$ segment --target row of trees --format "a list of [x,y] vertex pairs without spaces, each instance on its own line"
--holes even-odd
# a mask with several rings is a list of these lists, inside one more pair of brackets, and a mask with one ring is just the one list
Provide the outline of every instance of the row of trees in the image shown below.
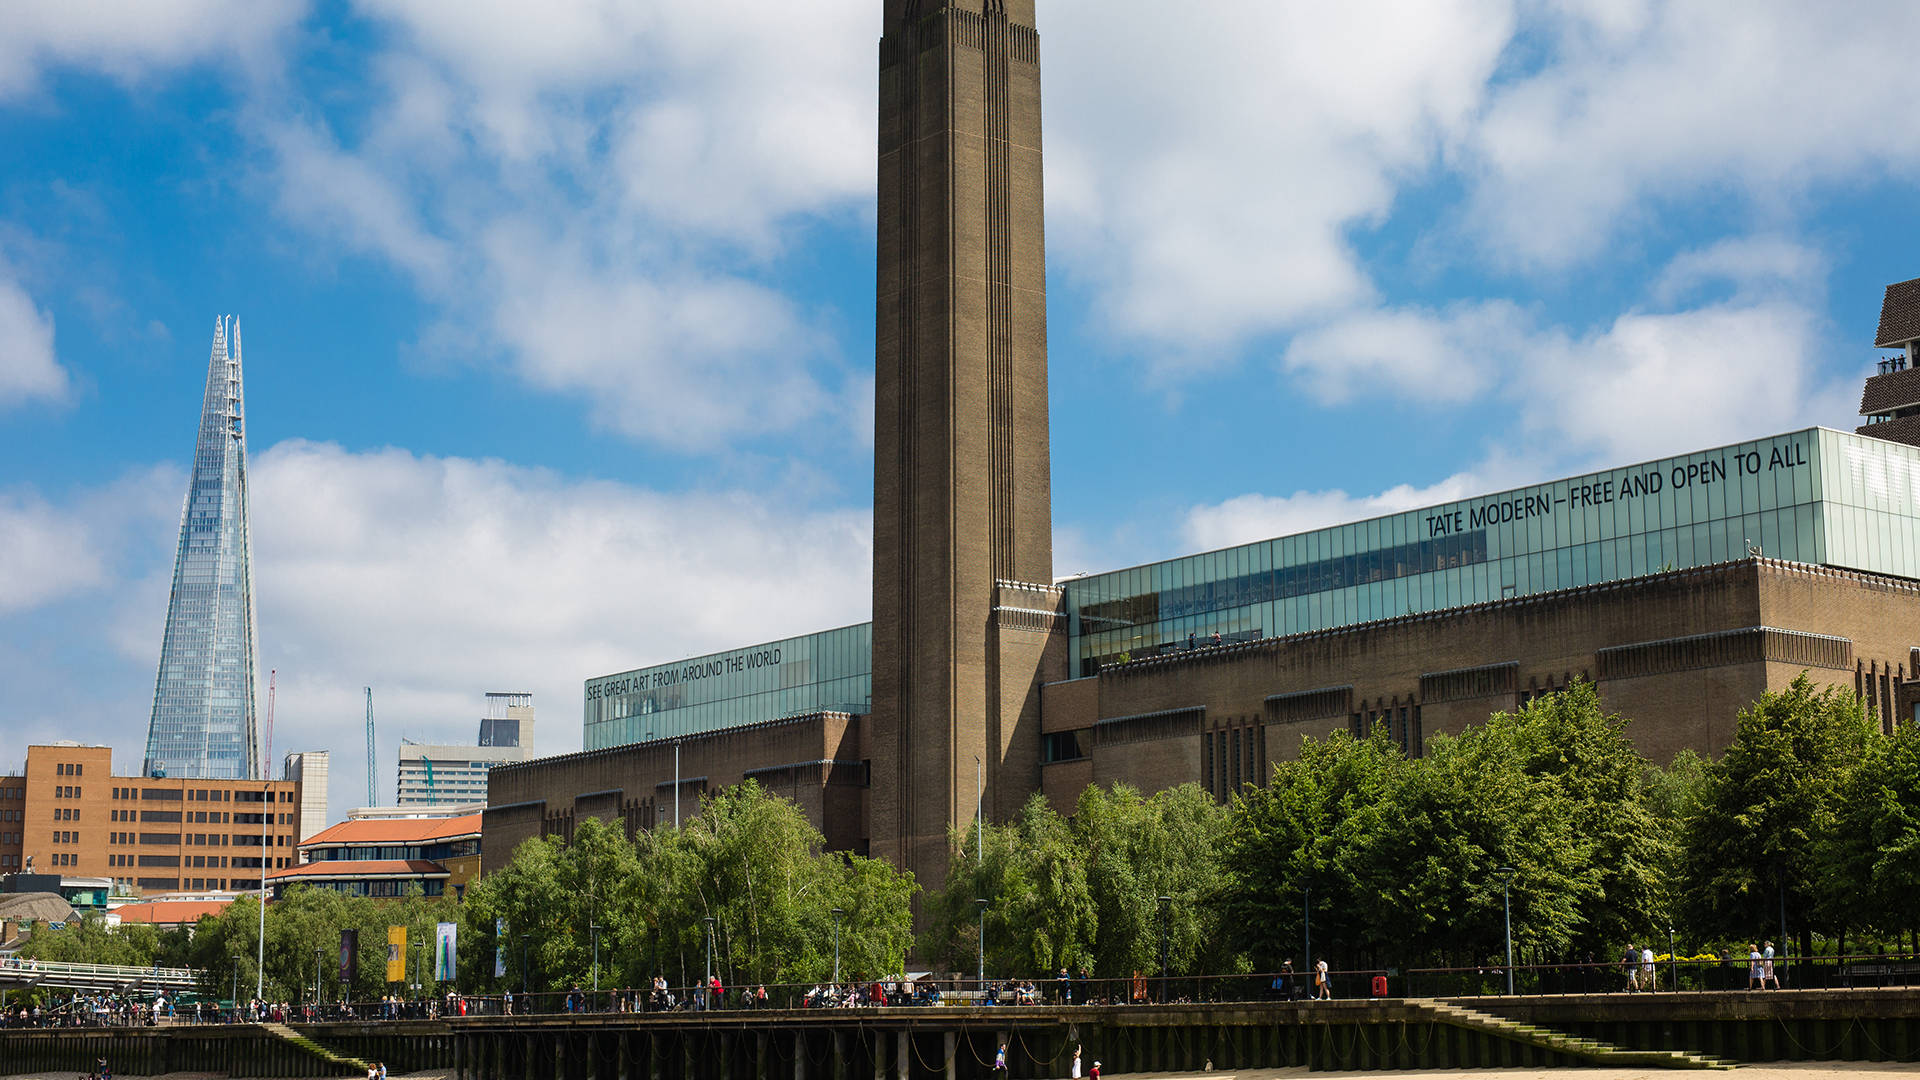
[[[1790,925],[1803,955],[1821,944],[1920,945],[1920,735],[1910,723],[1884,736],[1848,693],[1816,690],[1805,676],[1744,710],[1728,753],[1711,762],[1687,753],[1658,768],[1633,748],[1624,718],[1605,712],[1592,685],[1578,685],[1453,736],[1434,737],[1411,759],[1384,736],[1303,741],[1299,755],[1222,807],[1194,784],[1147,795],[1122,785],[1084,790],[1069,817],[1036,796],[1013,821],[955,831],[946,888],[926,896],[916,957],[939,971],[970,971],[983,940],[991,975],[1045,976],[1065,967],[1107,979],[1159,968],[1163,939],[1173,972],[1222,975],[1304,961],[1305,935],[1338,967],[1466,965],[1497,957],[1503,943],[1503,883],[1510,889],[1515,944],[1534,962],[1610,960],[1625,942],[1663,941],[1670,929],[1694,947],[1740,945]],[[325,997],[340,996],[334,975],[341,929],[359,928],[358,1001],[384,994],[388,925],[406,924],[409,942],[431,943],[436,921],[460,924],[459,984],[465,991],[586,986],[597,976],[602,987],[698,983],[712,945],[714,967],[728,985],[819,982],[832,976],[836,935],[844,977],[879,977],[907,966],[916,884],[886,862],[831,852],[798,807],[749,783],[711,795],[684,828],[636,835],[588,818],[569,839],[533,839],[456,903],[450,899],[369,900],[298,888],[267,910],[266,979],[271,997],[298,998],[318,974]],[[32,938],[26,956],[198,967],[213,993],[254,985],[258,905],[245,897],[188,934],[82,924]]]
[[1069,819],[1036,798],[1015,821],[955,835],[948,889],[931,897],[925,953],[950,969],[971,969],[980,931],[975,902],[983,897],[989,968],[1038,974],[1086,965],[1102,978],[1158,969],[1159,897],[1166,896],[1172,971],[1201,974],[1276,970],[1284,959],[1301,963],[1309,930],[1317,953],[1348,967],[1471,965],[1499,956],[1504,946],[1505,901],[1511,900],[1515,946],[1536,962],[1610,961],[1627,942],[1664,945],[1670,932],[1695,946],[1739,946],[1791,926],[1805,955],[1824,942],[1893,946],[1920,926],[1920,734],[1910,724],[1884,736],[1847,692],[1815,689],[1805,675],[1742,712],[1731,749],[1715,762],[1684,752],[1666,768],[1653,765],[1629,742],[1627,720],[1605,711],[1591,683],[1538,699],[1456,736],[1435,736],[1411,759],[1386,737],[1305,739],[1297,759],[1278,764],[1265,787],[1247,787],[1225,808],[1191,785],[1146,797],[1124,787],[1087,790]]

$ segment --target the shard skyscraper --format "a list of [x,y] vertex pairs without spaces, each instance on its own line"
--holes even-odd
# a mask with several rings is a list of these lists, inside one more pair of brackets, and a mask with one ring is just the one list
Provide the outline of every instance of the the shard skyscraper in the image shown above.
[[250,550],[241,350],[238,325],[225,316],[216,323],[190,487],[186,496],[144,762],[144,773],[185,778],[259,779],[256,713],[255,625]]

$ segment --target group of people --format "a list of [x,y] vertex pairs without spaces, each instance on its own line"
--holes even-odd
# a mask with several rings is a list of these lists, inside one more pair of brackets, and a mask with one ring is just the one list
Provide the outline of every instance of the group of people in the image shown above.
[[1625,976],[1625,991],[1657,991],[1656,958],[1651,946],[1638,948],[1628,943],[1620,960]]
[[1316,961],[1312,969],[1310,986],[1301,983],[1290,959],[1283,960],[1281,968],[1270,984],[1270,988],[1281,1000],[1296,1000],[1304,994],[1315,1000],[1331,999],[1331,975],[1328,963],[1324,957]]
[[374,1062],[369,1064],[366,1074],[366,1080],[388,1080],[388,1071],[384,1062]]
[[1775,949],[1772,941],[1765,941],[1763,948],[1757,948],[1750,942],[1748,946],[1749,974],[1749,990],[1781,989],[1775,969]]

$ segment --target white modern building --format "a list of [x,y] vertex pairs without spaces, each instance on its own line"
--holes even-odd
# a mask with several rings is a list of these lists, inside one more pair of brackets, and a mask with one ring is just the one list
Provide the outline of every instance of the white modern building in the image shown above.
[[488,692],[477,745],[437,745],[403,741],[398,753],[396,805],[400,807],[486,802],[488,772],[497,765],[527,760],[532,754],[534,711],[531,692]]

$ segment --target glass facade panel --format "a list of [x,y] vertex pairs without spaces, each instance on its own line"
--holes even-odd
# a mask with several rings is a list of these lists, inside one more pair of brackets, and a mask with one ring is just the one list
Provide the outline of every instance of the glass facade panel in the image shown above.
[[589,750],[691,734],[819,711],[866,713],[871,709],[871,623],[861,624],[587,680],[585,687],[583,747]]
[[1232,568],[1192,575],[1156,589],[1138,588],[1139,568],[1065,581],[1076,675],[1090,674],[1103,664],[1185,648],[1188,633],[1205,642],[1215,630],[1238,639],[1291,634],[1738,559],[1754,548],[1769,556],[1920,578],[1920,450],[1825,429],[1813,429],[1581,476],[1154,565],[1148,577],[1169,583],[1174,565]]

